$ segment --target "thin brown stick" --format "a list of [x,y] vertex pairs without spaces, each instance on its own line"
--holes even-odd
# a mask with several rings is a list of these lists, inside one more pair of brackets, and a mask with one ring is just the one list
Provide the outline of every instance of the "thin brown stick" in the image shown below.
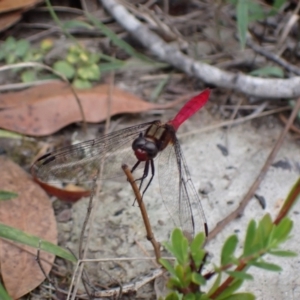
[[269,167],[272,163],[278,152],[281,146],[286,135],[294,121],[300,108],[300,98],[299,98],[294,108],[284,129],[283,129],[274,146],[266,161],[259,174],[239,205],[238,208],[231,213],[225,218],[216,225],[216,226],[209,234],[207,241],[209,241],[215,237],[223,228],[233,220],[242,214],[250,199],[254,196],[255,192],[264,178],[267,172]]
[[126,164],[122,164],[122,168],[131,186],[134,193],[140,209],[144,223],[146,230],[147,235],[147,239],[152,243],[157,261],[159,261],[160,257],[161,257],[160,250],[160,245],[156,240],[152,231],[151,225],[149,220],[145,206],[139,189],[133,176],[131,172]]
[[300,186],[298,185],[293,192],[290,198],[290,201],[280,210],[279,214],[276,219],[275,218],[274,224],[278,225],[281,221],[288,213],[293,205],[294,205],[297,200],[298,197],[300,193]]

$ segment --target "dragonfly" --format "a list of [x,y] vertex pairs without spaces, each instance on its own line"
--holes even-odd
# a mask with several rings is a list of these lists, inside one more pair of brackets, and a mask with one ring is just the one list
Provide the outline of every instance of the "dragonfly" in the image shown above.
[[200,198],[192,182],[190,173],[179,142],[176,133],[181,125],[205,105],[209,98],[210,90],[206,89],[191,99],[183,106],[172,120],[165,122],[157,120],[125,128],[105,135],[98,138],[59,149],[41,156],[33,165],[31,169],[32,175],[41,182],[51,186],[58,186],[69,183],[92,190],[99,172],[102,167],[101,180],[112,179],[122,174],[121,166],[125,164],[131,167],[131,172],[142,169],[142,176],[135,180],[140,181],[139,187],[141,191],[144,181],[148,180],[147,184],[143,191],[143,196],[148,189],[157,171],[162,199],[165,206],[175,225],[191,236],[202,229],[208,236],[208,227]]

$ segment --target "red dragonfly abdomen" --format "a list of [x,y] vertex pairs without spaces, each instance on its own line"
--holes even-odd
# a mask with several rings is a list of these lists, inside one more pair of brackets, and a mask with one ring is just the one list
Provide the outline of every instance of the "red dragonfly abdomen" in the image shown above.
[[174,119],[168,122],[174,127],[175,131],[177,131],[181,124],[189,118],[195,113],[202,107],[205,105],[209,98],[210,93],[210,89],[205,89],[203,92],[193,98],[184,105],[174,118]]

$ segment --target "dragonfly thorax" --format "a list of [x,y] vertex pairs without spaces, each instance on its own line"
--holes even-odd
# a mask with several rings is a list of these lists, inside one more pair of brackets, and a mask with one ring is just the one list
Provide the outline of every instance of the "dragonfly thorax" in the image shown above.
[[152,140],[145,138],[141,133],[140,136],[134,140],[132,144],[132,148],[134,151],[135,155],[139,161],[146,161],[155,158],[158,152],[158,148],[155,142]]

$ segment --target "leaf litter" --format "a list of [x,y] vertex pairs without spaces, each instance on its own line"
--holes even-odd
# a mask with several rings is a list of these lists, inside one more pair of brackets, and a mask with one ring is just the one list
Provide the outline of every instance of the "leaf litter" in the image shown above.
[[[0,190],[14,191],[18,196],[6,201],[0,201],[0,223],[19,229],[27,233],[32,234],[53,243],[57,244],[57,229],[53,209],[48,197],[44,191],[36,184],[31,179],[20,167],[5,157],[0,157]],[[24,245],[17,244],[11,241],[6,241],[0,238],[0,260],[1,274],[4,285],[10,296],[14,299],[20,298],[41,284],[45,278],[36,260],[37,254],[37,249]],[[46,275],[50,272],[55,256],[46,252],[40,252],[40,260]]]
[[[54,82],[34,87],[28,89],[20,92],[13,92],[0,95],[0,102],[0,128],[32,136],[44,136],[49,135],[72,123],[82,121],[82,117],[77,103],[71,90],[67,84],[59,82]],[[147,102],[136,96],[130,93],[115,87],[114,87],[110,100],[109,93],[110,86],[106,84],[102,84],[87,90],[76,90],[83,107],[85,117],[87,122],[96,123],[103,121],[109,116],[124,113],[138,113],[156,109],[160,109],[167,108],[173,105],[162,105]]]
[[[111,238],[109,230],[109,226],[104,226],[108,224],[103,224],[102,223],[103,227],[98,229],[100,234],[96,234],[93,247],[93,251],[89,255],[94,258],[95,252],[97,253],[100,248],[100,254],[101,258],[103,256],[103,252],[102,252],[108,245],[108,239]],[[216,169],[221,170],[220,175],[224,176],[223,172],[226,172],[223,170],[228,170],[223,166],[222,165],[222,157],[216,156],[218,157],[214,161],[218,162],[218,166],[211,166],[214,168],[209,168],[211,159],[211,155],[210,157],[206,159],[202,159],[206,162],[205,163],[206,172],[200,172],[199,178],[206,178],[206,174],[209,174],[211,171]],[[213,147],[215,147],[215,143],[212,147],[208,142],[214,138],[210,137],[210,139],[206,141],[201,138],[201,142],[195,136],[194,140],[202,146],[206,144],[210,145],[210,149],[207,150],[209,151],[203,151],[205,153],[210,152],[214,152],[214,151]],[[85,202],[79,202],[74,205],[74,209],[78,208],[78,212],[84,213],[86,209],[79,208],[79,205],[81,205]],[[126,222],[130,219],[127,214],[125,220],[120,221],[116,222],[119,226],[124,223],[125,224],[130,228],[131,228],[131,224],[128,226]],[[74,229],[74,225],[73,223],[69,225],[71,227],[70,231],[73,235],[72,238],[73,241],[76,240],[75,233],[76,229]],[[99,217],[99,222],[104,223],[107,219],[107,211],[103,212],[103,218]],[[116,251],[120,251],[122,249],[122,245],[118,244],[115,248],[114,250],[116,250],[111,254],[115,254]],[[103,276],[103,272],[99,272],[99,269],[97,269],[97,281]],[[245,132],[239,133],[242,138],[248,131],[248,127],[246,127]],[[83,215],[78,215],[78,218],[73,218],[78,221],[79,221],[83,219]],[[252,143],[248,146],[251,150],[252,144],[258,144],[259,146],[259,140],[256,140],[255,143],[252,142]],[[225,47],[233,45],[230,41],[229,44],[227,39],[225,45]],[[231,57],[227,60],[227,63],[232,64],[233,61]],[[217,189],[221,189],[223,182],[224,181],[220,181],[221,184],[216,185],[220,188]],[[216,215],[209,210],[211,215],[213,215],[215,220],[217,218]],[[186,27],[190,26],[189,22],[184,22],[185,27]],[[118,193],[116,193],[115,197],[120,198],[118,197],[123,198],[122,195],[118,195]],[[218,179],[218,174],[215,174],[213,178],[215,182],[217,176]],[[104,240],[101,244],[99,241],[99,236]],[[208,37],[208,43],[211,43],[212,38]],[[202,15],[209,15],[205,12],[207,11],[202,11]],[[198,16],[196,21],[198,26],[199,26],[199,18]],[[138,223],[138,225],[140,225],[137,219],[134,219],[134,223]],[[232,156],[239,154],[237,153],[231,153],[231,157],[232,159]],[[212,27],[214,27],[212,25],[207,22],[207,26]],[[200,162],[199,164],[195,161],[194,160],[194,165],[200,165]],[[198,144],[197,146],[198,151],[202,153],[202,151],[198,148],[199,146]],[[120,214],[113,214],[113,216],[120,216]],[[233,149],[239,149],[239,147],[233,147]],[[284,174],[283,179],[285,179],[286,175],[287,174]],[[111,189],[109,192],[109,196],[111,196]],[[106,201],[107,197],[104,197],[104,202]],[[132,268],[128,268],[131,272],[133,268],[131,267]],[[222,192],[226,195],[226,190]],[[225,197],[222,193],[221,198]],[[104,210],[102,206],[101,210],[102,212]],[[219,143],[224,142],[222,139]],[[244,146],[243,143],[240,147],[240,148]],[[245,161],[242,159],[240,159],[241,162]],[[249,169],[246,174],[250,173]],[[135,87],[131,89],[134,91]],[[235,135],[233,133],[233,139]],[[123,201],[119,201],[122,203],[123,205]],[[211,54],[213,53],[207,53],[209,54],[207,55]],[[228,158],[227,156],[227,161],[230,157]],[[123,192],[123,188],[119,188],[122,189]],[[213,198],[217,198],[219,197],[215,197]],[[251,56],[250,59],[252,60]],[[194,177],[198,178],[197,176]],[[203,21],[206,22],[206,20]],[[198,39],[201,40],[201,38]],[[220,132],[219,135],[221,135]],[[220,153],[217,154],[220,155]],[[102,198],[101,201],[103,201]],[[114,241],[114,239],[111,240]],[[264,146],[263,149],[265,148]],[[203,179],[198,179],[201,180]],[[280,182],[282,181],[281,179]]]

